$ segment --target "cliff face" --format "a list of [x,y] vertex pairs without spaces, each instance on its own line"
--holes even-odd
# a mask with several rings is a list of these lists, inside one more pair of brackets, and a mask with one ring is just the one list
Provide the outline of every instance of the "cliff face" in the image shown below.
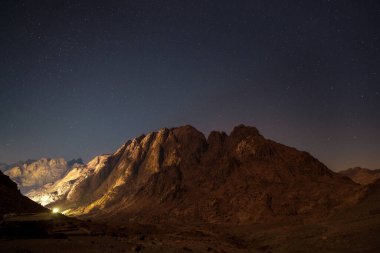
[[283,145],[264,138],[256,128],[241,125],[234,128],[230,135],[220,132],[212,132],[208,138],[191,126],[166,129],[144,135],[129,141],[112,155],[106,158],[103,164],[75,185],[65,197],[52,205],[58,205],[72,215],[86,215],[111,219],[156,222],[173,220],[240,223],[266,220],[288,216],[297,217],[324,217],[333,210],[349,205],[355,201],[352,193],[358,191],[359,186],[335,173],[307,153]]
[[[10,177],[14,181],[15,181],[20,188],[21,192],[26,193],[31,190],[40,187],[44,185],[55,181],[63,176],[70,168],[69,164],[63,158],[53,159],[42,158],[42,159],[35,161],[29,161],[22,163],[16,165],[11,167],[4,171],[4,174]],[[77,160],[73,161],[68,162],[73,165],[76,164]]]
[[360,184],[364,186],[373,183],[378,180],[380,179],[380,169],[376,170],[373,170],[357,167],[353,168],[352,168],[342,171],[340,171],[339,174],[348,177],[355,182]]
[[23,196],[21,194],[18,190],[17,185],[7,176],[0,172],[0,219],[3,214],[12,213],[19,213],[40,212],[48,211],[38,204]]

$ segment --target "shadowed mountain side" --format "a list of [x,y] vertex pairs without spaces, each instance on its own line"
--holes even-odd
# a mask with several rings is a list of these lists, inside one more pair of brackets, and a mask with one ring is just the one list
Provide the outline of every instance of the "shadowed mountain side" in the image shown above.
[[367,220],[370,217],[376,217],[374,216],[380,217],[380,180],[378,180],[373,183],[367,185],[363,187],[361,194],[362,195],[358,202],[352,207],[348,210],[341,211],[337,213],[338,214],[332,218],[338,218],[361,219],[365,216]]
[[18,213],[41,212],[48,212],[47,209],[34,202],[28,198],[22,195],[19,191],[16,184],[7,176],[0,172],[0,217],[5,214],[10,213]]

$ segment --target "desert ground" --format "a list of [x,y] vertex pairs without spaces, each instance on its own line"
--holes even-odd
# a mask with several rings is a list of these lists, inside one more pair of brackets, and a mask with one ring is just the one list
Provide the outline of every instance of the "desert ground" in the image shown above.
[[8,237],[0,240],[0,252],[18,253],[87,252],[195,252],[290,252],[346,252],[377,252],[380,245],[378,238],[380,231],[380,212],[371,215],[352,217],[334,217],[324,222],[289,222],[268,224],[230,225],[204,224],[191,225],[179,224],[144,225],[138,224],[126,224],[122,226],[113,224],[105,224],[88,221],[82,221],[78,220],[72,221],[69,230],[64,224],[60,231],[56,229],[50,236],[43,238],[26,238]]

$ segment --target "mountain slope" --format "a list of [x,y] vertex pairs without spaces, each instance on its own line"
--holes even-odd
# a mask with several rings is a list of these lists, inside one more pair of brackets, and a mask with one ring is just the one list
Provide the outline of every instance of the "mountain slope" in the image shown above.
[[32,201],[26,197],[21,195],[21,194],[18,190],[17,185],[7,176],[0,172],[0,218],[3,214],[12,213],[18,213],[39,212],[43,212],[48,210],[38,204]]
[[176,220],[187,221],[226,222],[239,223],[259,221],[284,217],[324,217],[334,210],[352,205],[360,195],[360,186],[330,170],[317,160],[308,154],[264,138],[256,128],[241,125],[234,128],[230,135],[220,132],[211,132],[208,138],[191,126],[165,129],[142,136],[129,141],[107,159],[103,166],[72,188],[70,196],[57,203],[71,215],[88,215],[99,218],[135,220],[153,222]]
[[376,180],[380,179],[380,169],[376,170],[373,170],[357,167],[353,168],[352,168],[342,171],[340,171],[339,174],[348,177],[355,182],[360,184],[363,185],[368,185],[375,182]]

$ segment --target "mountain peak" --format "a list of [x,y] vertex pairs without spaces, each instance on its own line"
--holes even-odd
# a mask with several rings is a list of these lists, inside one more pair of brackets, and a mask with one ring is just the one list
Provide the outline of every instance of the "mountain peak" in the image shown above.
[[260,133],[256,127],[251,126],[247,126],[243,124],[242,124],[235,126],[230,134],[230,136],[235,137],[247,137],[251,136],[254,137],[258,137],[263,138],[263,137]]
[[[191,132],[192,131],[199,132],[196,128],[191,125],[187,124],[185,125],[184,125],[176,127],[170,128],[171,131],[176,130],[183,131],[187,131]],[[163,129],[165,129],[164,127]]]

